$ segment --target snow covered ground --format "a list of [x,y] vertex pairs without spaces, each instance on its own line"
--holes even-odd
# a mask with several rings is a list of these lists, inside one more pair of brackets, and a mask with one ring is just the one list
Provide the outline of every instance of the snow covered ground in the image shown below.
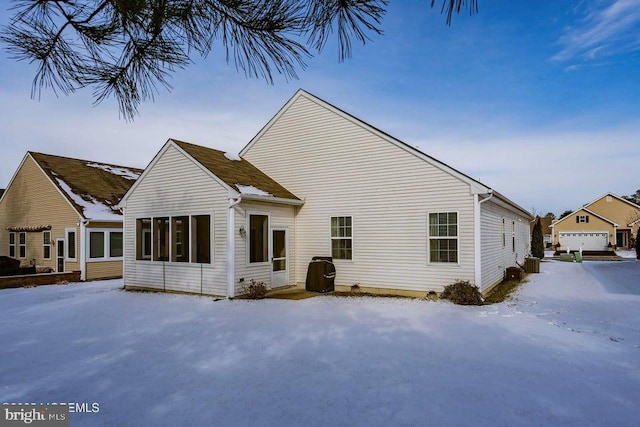
[[640,296],[611,290],[611,283],[632,280],[640,287],[640,262],[634,260],[612,263],[542,262],[542,274],[532,275],[510,302],[482,307],[462,307],[443,302],[385,298],[341,298],[326,296],[305,300],[215,301],[211,298],[121,291],[121,280],[0,291],[0,402],[50,402],[99,403],[99,413],[71,413],[71,425],[174,426],[338,426],[458,425],[503,426],[637,426],[640,422]]

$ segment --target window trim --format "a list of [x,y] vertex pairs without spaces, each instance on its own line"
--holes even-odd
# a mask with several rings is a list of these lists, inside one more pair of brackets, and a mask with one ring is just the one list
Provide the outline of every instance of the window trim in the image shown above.
[[[77,246],[78,241],[77,236],[78,236],[78,232],[76,228],[65,228],[65,236],[64,238],[65,242],[65,246],[64,251],[65,249],[64,257],[65,261],[73,262],[77,262],[78,252],[78,244]],[[70,247],[69,242],[70,241],[69,236],[70,232],[74,233],[74,257],[72,258],[68,256]]]
[[[207,266],[214,267],[215,258],[214,253],[215,243],[214,239],[215,233],[215,212],[209,211],[195,211],[188,213],[160,214],[135,217],[133,233],[134,237],[134,257],[133,261],[137,263],[161,263],[188,266]],[[210,262],[206,263],[199,263],[193,259],[194,253],[192,249],[193,239],[193,226],[192,221],[195,216],[209,216],[209,254]],[[173,245],[173,230],[172,219],[178,217],[188,217],[189,225],[188,247],[189,253],[189,262],[171,261]],[[169,233],[167,245],[169,249],[168,260],[153,260],[155,245],[153,233],[154,225],[154,221],[160,218],[169,218]],[[142,248],[140,248],[142,259],[137,259],[138,247],[138,232],[137,225],[139,220],[144,220],[146,219],[150,220],[150,227],[149,231],[151,235],[150,257],[144,258],[142,252],[144,248],[144,242]]]
[[[110,250],[110,233],[123,233],[124,238],[123,228],[86,228],[86,246],[85,250],[86,256],[86,262],[122,261],[124,257],[123,256],[111,257]],[[104,257],[91,257],[91,241],[90,239],[91,233],[102,233],[104,237],[103,244]],[[124,239],[123,241],[123,255],[124,253]]]
[[[22,232],[18,232],[17,251],[17,259],[26,259],[27,257],[27,233],[23,231]],[[20,243],[22,235],[23,237],[24,235],[24,243]],[[22,251],[23,248],[24,250],[24,255],[21,255]]]
[[[246,267],[252,267],[270,265],[272,257],[271,232],[271,216],[270,212],[265,211],[253,210],[247,210],[245,214],[246,244]],[[250,231],[250,217],[253,215],[267,216],[267,260],[262,262],[251,262],[250,257],[251,252]]]
[[[47,230],[43,231],[43,259],[46,260],[50,260],[52,259],[51,255],[52,243],[51,231]],[[49,244],[45,243],[45,237],[48,233],[49,237]],[[47,246],[49,249],[49,257],[45,256]]]
[[[448,266],[460,266],[460,214],[458,210],[447,211],[439,210],[437,211],[428,211],[426,217],[426,229],[427,243],[426,245],[427,265]],[[454,262],[432,261],[431,258],[431,254],[430,243],[432,239],[442,239],[452,240],[455,239],[449,236],[443,237],[438,236],[436,237],[432,237],[430,233],[430,223],[429,218],[431,214],[449,214],[451,213],[455,213],[457,218],[456,227],[456,237],[455,235],[456,244],[457,260]]]
[[[8,243],[9,250],[8,255],[12,258],[16,258],[17,253],[17,249],[16,232],[9,232]],[[13,243],[11,243],[11,238],[13,235]],[[11,255],[11,251],[13,248],[13,255]]]
[[[328,219],[329,235],[329,251],[328,251],[334,262],[339,262],[343,263],[348,262],[354,262],[355,258],[354,241],[355,243],[355,228],[354,215],[350,214],[339,214],[337,215],[330,215]],[[333,218],[351,218],[351,237],[332,237],[331,223]],[[351,240],[351,259],[343,258],[337,258],[333,257],[333,246],[332,244],[333,240]]]

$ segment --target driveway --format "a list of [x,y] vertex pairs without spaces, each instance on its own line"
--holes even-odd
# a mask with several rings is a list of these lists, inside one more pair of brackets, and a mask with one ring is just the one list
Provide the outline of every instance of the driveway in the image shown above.
[[628,261],[602,262],[594,261],[583,263],[584,268],[605,288],[608,293],[613,294],[640,295],[640,261],[636,260],[630,260]]

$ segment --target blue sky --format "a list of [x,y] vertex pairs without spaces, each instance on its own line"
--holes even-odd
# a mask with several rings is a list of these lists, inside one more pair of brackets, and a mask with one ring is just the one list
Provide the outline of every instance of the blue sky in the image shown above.
[[[310,61],[298,80],[288,81],[278,76],[273,87],[260,80],[248,80],[225,61],[219,45],[206,59],[196,58],[192,67],[173,75],[171,93],[161,89],[155,101],[141,105],[140,116],[132,124],[119,119],[116,104],[107,101],[94,108],[89,90],[58,98],[51,92],[44,92],[40,102],[29,99],[35,67],[25,62],[14,62],[4,50],[0,55],[0,131],[3,153],[0,163],[0,188],[6,186],[27,150],[144,167],[170,136],[219,149],[238,152],[300,87],[312,93],[500,191],[525,208],[540,214],[575,209],[609,191],[623,196],[640,188],[638,172],[640,161],[640,0],[558,0],[550,2],[515,1],[501,2],[479,1],[479,15],[457,15],[449,28],[438,8],[430,9],[426,0],[392,0],[383,23],[384,35],[354,49],[352,59],[339,64],[337,50],[331,45]],[[9,17],[5,3],[0,11],[0,24],[5,24]]]

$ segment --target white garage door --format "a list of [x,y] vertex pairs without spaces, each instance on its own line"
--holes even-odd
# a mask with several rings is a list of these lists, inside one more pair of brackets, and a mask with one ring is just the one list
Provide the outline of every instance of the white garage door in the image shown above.
[[559,232],[559,242],[561,246],[566,249],[568,247],[572,250],[578,250],[581,246],[583,250],[594,250],[599,251],[606,250],[608,243],[608,232]]

